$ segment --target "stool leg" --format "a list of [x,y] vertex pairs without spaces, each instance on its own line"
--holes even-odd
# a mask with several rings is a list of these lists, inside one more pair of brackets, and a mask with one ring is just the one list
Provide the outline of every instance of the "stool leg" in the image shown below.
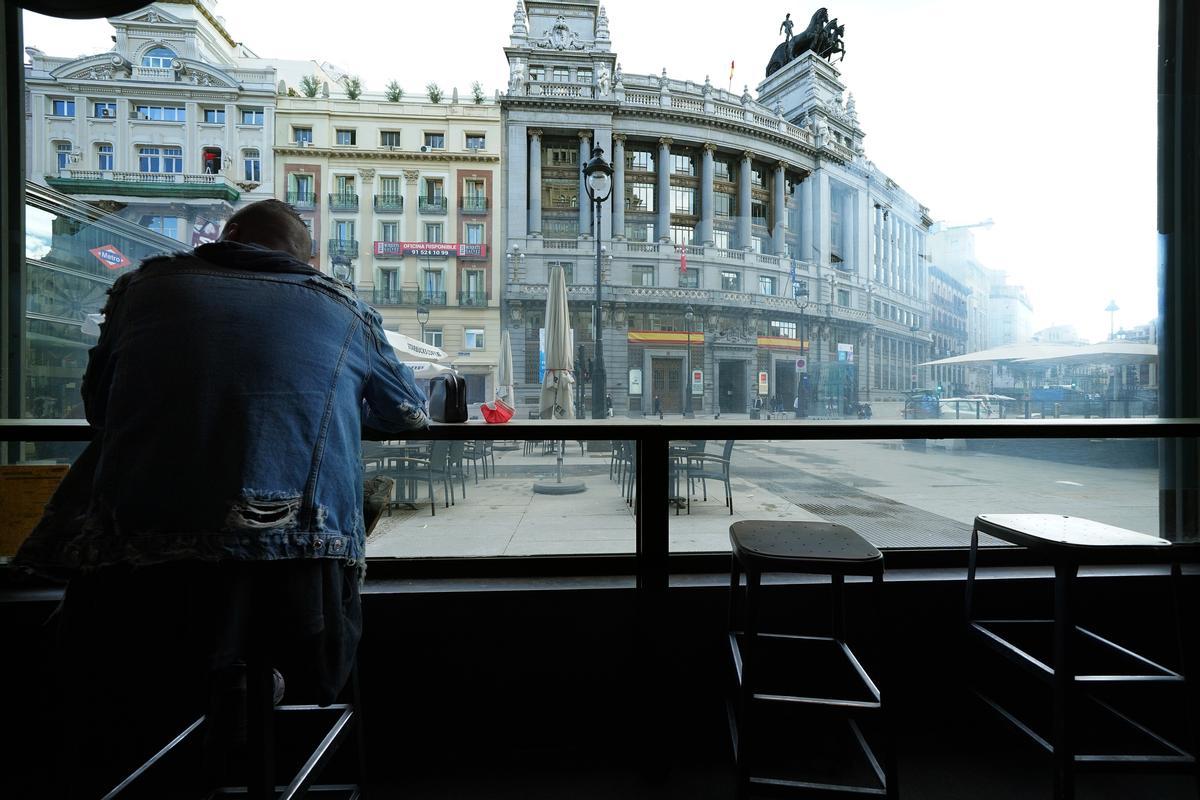
[[844,576],[836,574],[831,576],[832,597],[831,602],[831,624],[832,638],[838,641],[843,641],[845,637],[844,587]]
[[885,797],[889,800],[898,800],[899,796],[897,771],[896,742],[893,720],[893,710],[883,705],[884,696],[890,696],[889,676],[883,665],[892,651],[887,642],[888,630],[883,621],[884,606],[883,589],[883,575],[874,575],[872,581],[872,591],[874,608],[876,649],[875,670],[884,674],[875,676],[880,693],[881,706],[880,711],[884,742],[883,766],[885,779]]
[[363,706],[361,698],[358,666],[356,662],[351,672],[352,701],[354,705],[354,715],[356,743],[358,751],[357,756],[358,782],[361,791],[365,791],[365,786],[367,781],[366,758],[366,734],[363,716]]
[[973,620],[973,600],[974,588],[977,566],[979,534],[978,529],[973,526],[971,535],[966,586],[965,605],[966,624],[969,626]]
[[274,688],[273,671],[268,660],[260,653],[247,658],[247,703],[248,775],[247,786],[248,796],[254,800],[266,800],[275,796],[273,715],[274,711]]
[[1072,601],[1073,587],[1078,567],[1074,564],[1056,564],[1055,569],[1055,590],[1053,706],[1054,799],[1059,800],[1074,800],[1074,753],[1075,746],[1072,713],[1074,702],[1074,668],[1071,643],[1075,626]]
[[742,681],[740,689],[740,699],[736,725],[738,746],[737,754],[738,792],[743,796],[750,789],[750,758],[752,751],[750,740],[754,734],[751,719],[754,692],[753,683],[758,630],[759,592],[761,585],[761,575],[756,570],[746,569],[746,582],[745,626],[741,651],[742,665]]
[[1196,634],[1184,625],[1184,586],[1181,563],[1177,562],[1171,565],[1171,586],[1180,664],[1179,672],[1184,675],[1185,715],[1190,740],[1189,749],[1194,758],[1193,773],[1197,784],[1198,796],[1200,796],[1200,687],[1197,683],[1197,654],[1195,649]]
[[731,633],[737,629],[736,603],[740,580],[740,568],[736,555],[732,555],[731,560],[730,591],[730,596],[728,614],[728,628]]

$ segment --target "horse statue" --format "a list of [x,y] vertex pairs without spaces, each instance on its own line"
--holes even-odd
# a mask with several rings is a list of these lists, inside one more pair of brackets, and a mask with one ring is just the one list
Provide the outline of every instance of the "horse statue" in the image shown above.
[[842,53],[844,59],[844,46],[842,41],[845,25],[837,25],[837,19],[830,20],[827,9],[822,7],[813,14],[809,24],[804,31],[786,40],[776,47],[766,69],[766,77],[774,74],[790,61],[811,50],[819,56],[829,59],[836,53]]

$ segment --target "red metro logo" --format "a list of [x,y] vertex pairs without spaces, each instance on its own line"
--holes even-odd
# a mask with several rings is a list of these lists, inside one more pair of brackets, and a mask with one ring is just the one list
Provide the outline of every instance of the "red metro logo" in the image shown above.
[[109,269],[119,269],[133,264],[122,252],[112,245],[105,245],[88,250],[94,256]]

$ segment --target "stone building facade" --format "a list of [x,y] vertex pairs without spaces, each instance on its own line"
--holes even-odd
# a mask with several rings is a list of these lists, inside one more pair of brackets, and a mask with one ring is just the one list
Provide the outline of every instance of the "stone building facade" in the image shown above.
[[185,3],[157,3],[109,20],[115,32],[112,49],[80,58],[58,57],[27,47],[30,63],[26,68],[28,177],[190,246],[213,238],[236,206],[275,195],[271,149],[274,137],[275,71],[246,47],[233,39],[207,0]]
[[[503,195],[496,190],[500,180],[500,109],[494,101],[460,103],[456,95],[438,103],[412,97],[393,102],[378,94],[351,98],[288,96],[286,85],[278,104],[274,149],[277,196],[294,206],[313,231],[313,265],[353,283],[363,298],[379,310],[386,326],[442,348],[467,381],[469,403],[492,400],[500,341],[499,310],[500,287],[497,227],[504,211]],[[418,308],[429,311],[424,326],[419,323]]]
[[[834,65],[808,52],[769,77],[753,96],[667,75],[625,75],[612,48],[607,16],[596,0],[518,1],[506,53],[511,75],[502,101],[504,133],[505,254],[504,323],[512,335],[518,406],[536,404],[540,370],[538,352],[550,266],[565,266],[575,341],[583,345],[584,367],[592,354],[597,235],[603,244],[601,309],[608,388],[618,414],[647,414],[658,396],[666,413],[681,411],[689,388],[696,413],[745,412],[760,400],[791,410],[798,396],[809,414],[840,413],[851,401],[900,397],[929,357],[927,211],[864,157],[857,114]],[[598,146],[615,169],[612,194],[595,225],[580,169]]]

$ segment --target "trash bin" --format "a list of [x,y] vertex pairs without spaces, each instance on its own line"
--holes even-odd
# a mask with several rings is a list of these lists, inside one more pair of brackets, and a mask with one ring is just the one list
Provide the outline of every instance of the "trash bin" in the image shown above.
[[750,419],[755,420],[760,419],[760,409],[751,409],[750,414]]

